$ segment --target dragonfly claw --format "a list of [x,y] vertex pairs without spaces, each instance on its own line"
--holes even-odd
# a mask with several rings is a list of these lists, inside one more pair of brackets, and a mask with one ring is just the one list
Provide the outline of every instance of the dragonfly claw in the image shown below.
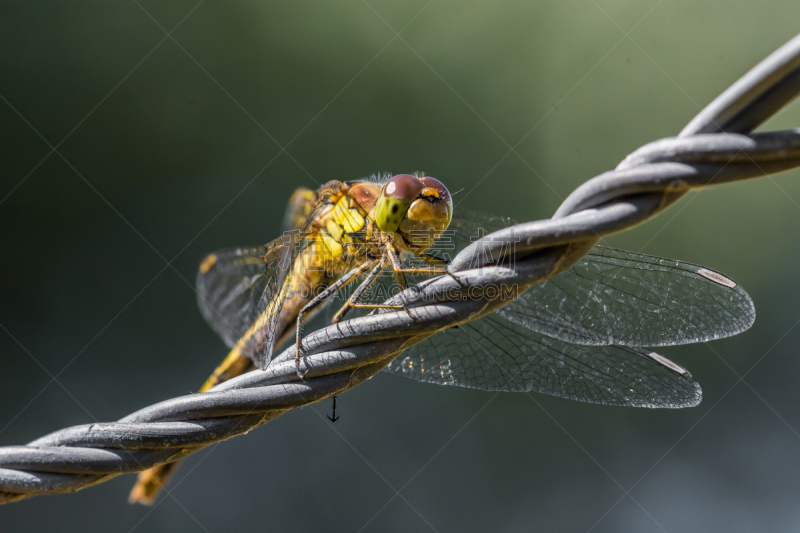
[[301,371],[300,366],[300,359],[301,358],[297,357],[295,359],[296,373],[299,379],[303,380],[305,376],[308,372],[308,369]]

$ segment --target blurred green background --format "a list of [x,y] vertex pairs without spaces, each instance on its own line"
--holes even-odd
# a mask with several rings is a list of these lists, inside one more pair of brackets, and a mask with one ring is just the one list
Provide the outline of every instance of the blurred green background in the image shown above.
[[[793,2],[379,2],[142,2],[4,2],[0,4],[0,200],[0,325],[0,445],[22,444],[63,426],[118,419],[142,406],[195,390],[227,351],[198,314],[190,281],[203,254],[221,247],[265,242],[277,235],[286,200],[294,187],[378,173],[423,171],[446,182],[462,204],[528,221],[548,217],[574,188],[649,141],[674,135],[713,97],[797,32],[800,4]],[[689,369],[705,390],[701,406],[678,411],[607,408],[541,396],[501,395],[430,386],[382,374],[338,399],[342,418],[334,427],[324,419],[329,402],[296,410],[251,433],[205,450],[187,461],[155,508],[127,505],[133,475],[70,495],[39,497],[0,508],[2,531],[553,531],[797,531],[800,526],[800,364],[797,346],[800,339],[800,171],[692,193],[655,220],[606,240],[609,245],[708,265],[736,279],[752,294],[758,313],[754,328],[730,340],[659,350]],[[800,126],[800,106],[791,105],[760,129]]]

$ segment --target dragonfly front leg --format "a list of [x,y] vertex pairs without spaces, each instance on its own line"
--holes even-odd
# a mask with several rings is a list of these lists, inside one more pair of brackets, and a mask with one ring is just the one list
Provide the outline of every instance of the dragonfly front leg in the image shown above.
[[386,262],[386,257],[385,253],[378,264],[364,281],[356,290],[351,297],[332,319],[332,323],[337,323],[342,320],[347,312],[352,308],[373,309],[403,309],[402,305],[363,304],[358,302],[363,294],[374,282],[385,266]]
[[376,261],[368,261],[348,273],[331,285],[305,305],[299,313],[297,318],[296,337],[296,347],[295,362],[297,375],[302,379],[306,373],[301,373],[299,365],[302,348],[302,332],[304,317],[305,314],[321,304],[328,298],[351,282],[358,276],[373,266]]
[[[404,268],[399,258],[392,245],[387,243],[386,248],[386,255],[388,255],[391,261],[393,270],[396,276],[403,276],[403,280],[405,279],[404,274],[443,274],[447,273],[445,267],[437,267],[435,266],[419,268]],[[439,260],[431,256],[430,256],[431,260]]]
[[[394,275],[404,290],[406,287],[406,281],[405,274],[446,274],[458,282],[457,278],[445,268],[447,262],[429,254],[424,253],[417,256],[429,263],[443,266],[434,266],[423,268],[404,268],[401,263],[397,254],[391,244],[386,243],[386,254],[391,260]],[[459,326],[452,326],[457,328]]]

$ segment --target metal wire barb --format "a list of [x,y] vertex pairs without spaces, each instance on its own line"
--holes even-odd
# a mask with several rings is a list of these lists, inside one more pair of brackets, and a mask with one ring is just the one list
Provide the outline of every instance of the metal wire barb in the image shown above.
[[[75,426],[52,433],[23,446],[0,447],[0,504],[38,495],[71,492],[102,482],[120,474],[139,471],[192,454],[209,444],[248,432],[291,409],[341,394],[375,375],[405,349],[445,328],[486,316],[511,301],[507,297],[476,297],[483,287],[517,283],[521,291],[568,268],[593,247],[600,237],[631,227],[659,213],[694,188],[760,176],[800,166],[800,130],[750,134],[754,129],[795,97],[800,89],[800,34],[757,65],[698,114],[676,137],[651,142],[626,157],[616,169],[596,176],[576,189],[562,204],[552,218],[519,224],[490,234],[461,251],[447,267],[452,275],[430,279],[395,296],[390,302],[402,302],[409,311],[393,311],[356,318],[314,332],[303,340],[307,373],[301,381],[295,371],[293,346],[275,358],[266,371],[254,371],[226,382],[205,393],[183,396],[152,405],[114,422]],[[513,254],[513,261],[504,261],[502,255]]]

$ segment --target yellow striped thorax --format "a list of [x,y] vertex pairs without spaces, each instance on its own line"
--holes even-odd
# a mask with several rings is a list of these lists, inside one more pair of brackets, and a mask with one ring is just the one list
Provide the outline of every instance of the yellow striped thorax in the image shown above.
[[432,177],[405,175],[397,175],[382,185],[369,181],[343,182],[331,181],[322,186],[311,196],[307,188],[294,194],[289,212],[299,215],[284,227],[296,226],[301,215],[313,213],[308,227],[313,245],[296,258],[295,274],[302,276],[310,270],[323,270],[335,278],[342,273],[357,266],[370,256],[379,257],[383,252],[384,242],[393,242],[398,250],[421,254],[446,230],[452,217],[453,205],[450,193],[442,183]]
[[322,244],[322,252],[331,259],[340,259],[343,255],[362,256],[378,243],[374,242],[375,232],[374,223],[369,219],[368,214],[356,201],[350,194],[343,194],[319,220],[320,229],[318,235],[318,239]]

